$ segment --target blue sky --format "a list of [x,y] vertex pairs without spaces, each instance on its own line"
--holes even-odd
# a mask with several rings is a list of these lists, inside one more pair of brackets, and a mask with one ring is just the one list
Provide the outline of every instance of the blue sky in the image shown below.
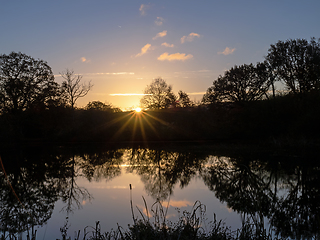
[[227,1],[206,0],[163,1],[105,0],[97,0],[13,1],[0,0],[0,54],[8,54],[13,51],[22,53],[47,61],[56,76],[56,81],[61,82],[60,72],[68,68],[83,76],[83,80],[87,82],[91,80],[94,86],[91,92],[76,103],[80,107],[85,105],[90,101],[99,100],[124,109],[139,105],[139,95],[126,96],[113,94],[141,94],[146,86],[156,77],[162,77],[172,86],[175,93],[182,90],[190,94],[191,99],[200,100],[203,94],[216,78],[234,65],[255,63],[263,60],[271,44],[285,39],[320,37],[320,1],[297,0],[285,1]]

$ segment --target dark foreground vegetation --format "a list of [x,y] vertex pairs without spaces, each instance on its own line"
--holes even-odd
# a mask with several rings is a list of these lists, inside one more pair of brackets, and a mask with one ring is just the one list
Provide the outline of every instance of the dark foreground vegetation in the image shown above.
[[[144,215],[139,209],[140,217],[137,218],[133,215],[134,224],[125,229],[118,225],[118,228],[105,233],[101,232],[101,224],[98,220],[94,226],[86,226],[83,231],[79,231],[75,233],[75,240],[87,239],[104,240],[181,240],[257,240],[290,239],[283,237],[277,236],[276,232],[268,226],[265,226],[252,217],[243,220],[241,228],[235,230],[225,224],[223,220],[217,220],[215,214],[212,221],[208,222],[206,218],[206,206],[200,202],[196,202],[190,212],[184,211],[182,214],[178,208],[179,218],[176,222],[171,222],[166,219],[167,208],[160,202],[155,202],[151,207],[151,212],[148,208],[147,204],[144,199],[146,213],[151,213],[151,217]],[[67,224],[60,229],[62,236],[62,240],[71,240],[67,233]]]

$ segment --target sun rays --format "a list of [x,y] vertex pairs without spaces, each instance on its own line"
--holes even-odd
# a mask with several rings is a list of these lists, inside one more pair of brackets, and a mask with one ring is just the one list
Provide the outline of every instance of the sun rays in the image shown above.
[[150,135],[156,138],[160,138],[160,129],[164,126],[169,126],[169,123],[159,118],[154,116],[140,108],[135,108],[134,110],[126,113],[122,113],[115,119],[104,124],[103,128],[118,129],[115,131],[111,131],[113,132],[112,136],[110,140],[113,141],[117,141],[123,139],[130,139],[130,141],[142,141],[147,142]]

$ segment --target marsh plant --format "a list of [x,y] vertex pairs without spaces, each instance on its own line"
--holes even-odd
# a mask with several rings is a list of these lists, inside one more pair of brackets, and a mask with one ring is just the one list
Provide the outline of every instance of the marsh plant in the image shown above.
[[[247,215],[242,215],[242,228],[233,231],[223,220],[218,220],[215,213],[212,221],[207,222],[206,213],[206,206],[197,200],[190,211],[182,211],[177,208],[178,216],[178,220],[174,222],[168,220],[167,215],[170,201],[166,202],[158,200],[149,208],[144,197],[142,197],[144,202],[144,210],[137,208],[139,216],[135,216],[131,197],[130,201],[133,221],[133,224],[126,229],[118,225],[117,229],[102,233],[99,220],[96,222],[95,227],[88,226],[84,228],[82,235],[80,231],[75,233],[74,240],[150,240],[158,239],[162,240],[221,240],[260,239],[266,240],[277,239],[284,239],[275,235],[273,229],[264,226],[261,222],[257,221],[255,216]],[[62,231],[63,240],[71,240],[71,237],[67,238],[67,231]],[[130,187],[130,194],[132,190]]]

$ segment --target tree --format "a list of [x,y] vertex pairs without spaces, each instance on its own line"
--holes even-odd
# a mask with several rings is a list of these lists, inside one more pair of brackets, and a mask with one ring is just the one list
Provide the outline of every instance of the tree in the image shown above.
[[290,92],[294,94],[309,92],[313,90],[320,90],[320,39],[312,38],[310,42],[304,39],[292,39],[285,41],[278,41],[275,45],[271,45],[266,59],[272,68],[277,78],[285,83]]
[[106,111],[117,112],[121,112],[121,109],[113,107],[111,104],[104,103],[100,101],[93,101],[91,102],[90,102],[86,105],[86,109],[89,110],[93,110]]
[[194,106],[194,104],[190,99],[187,93],[184,92],[180,90],[178,93],[178,103],[180,107],[190,107]]
[[73,70],[66,69],[64,72],[60,73],[62,77],[64,80],[62,84],[62,86],[67,102],[71,107],[73,109],[75,108],[75,104],[78,99],[87,95],[90,90],[91,90],[93,86],[90,81],[88,84],[82,83],[81,82],[83,76],[75,74]]
[[202,104],[212,104],[216,102],[217,100],[217,98],[215,94],[214,95],[214,90],[213,86],[212,86],[208,88],[201,101]]
[[264,63],[258,63],[257,66],[244,64],[240,66],[235,66],[229,70],[227,70],[223,76],[220,75],[217,80],[213,84],[213,86],[208,89],[204,100],[210,101],[211,100],[222,102],[243,102],[254,101],[262,98],[263,95],[266,95],[270,85],[269,76],[266,67]]
[[163,109],[168,108],[171,106],[175,106],[176,102],[176,97],[172,91],[172,87],[169,85],[167,85],[166,81],[161,78],[155,78],[150,85],[148,85],[144,91],[144,95],[142,99],[140,101],[143,108],[154,109]]
[[45,61],[38,59],[37,60],[25,54],[13,52],[8,55],[0,55],[0,109],[4,112],[16,113],[27,109],[39,104],[46,105],[50,99],[51,100],[58,96],[58,85],[54,80],[54,76],[51,69]]

